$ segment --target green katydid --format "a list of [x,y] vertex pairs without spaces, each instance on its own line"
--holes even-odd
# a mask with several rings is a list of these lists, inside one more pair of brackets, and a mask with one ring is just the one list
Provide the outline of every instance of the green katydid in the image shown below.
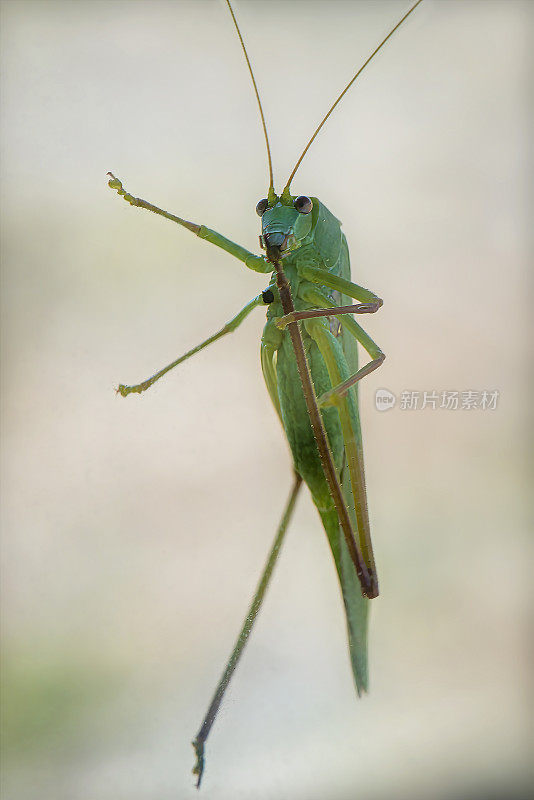
[[[266,255],[256,255],[205,226],[186,221],[128,193],[111,172],[109,183],[129,204],[151,211],[179,224],[240,260],[250,269],[263,274],[271,273],[269,286],[243,308],[222,329],[140,384],[129,386],[121,384],[117,391],[124,396],[145,391],[168,371],[239,326],[256,307],[267,306],[267,320],[261,340],[261,363],[266,385],[291,447],[295,473],[294,483],[270,553],[248,613],[206,715],[193,743],[197,758],[194,770],[199,788],[204,768],[204,747],[226,689],[246,643],[267,589],[302,482],[307,484],[320,515],[332,552],[345,606],[350,657],[358,696],[368,689],[367,648],[368,602],[378,595],[378,583],[370,536],[357,391],[359,380],[381,365],[386,356],[353,318],[353,314],[375,313],[383,303],[375,294],[351,281],[348,245],[337,218],[315,197],[292,196],[289,185],[309,148],[329,116],[369,62],[422,0],[417,0],[363,64],[327,112],[301,154],[280,196],[275,192],[270,147],[262,105],[247,51],[231,3],[226,0],[247,64],[258,104],[266,145],[270,179],[267,197],[258,202],[256,210],[262,221],[260,244]],[[358,341],[371,357],[369,363],[358,369]]]

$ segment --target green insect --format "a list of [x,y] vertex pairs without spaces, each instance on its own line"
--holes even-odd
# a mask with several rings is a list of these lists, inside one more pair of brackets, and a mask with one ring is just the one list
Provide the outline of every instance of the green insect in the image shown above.
[[[109,183],[129,204],[152,211],[184,227],[242,261],[247,268],[263,274],[271,273],[269,285],[231,320],[222,329],[140,384],[117,387],[120,394],[142,393],[167,372],[239,326],[256,307],[267,306],[267,320],[261,340],[261,364],[267,388],[291,448],[295,472],[294,483],[267,562],[248,613],[206,715],[193,744],[197,758],[194,770],[199,788],[204,768],[204,747],[226,689],[246,643],[267,589],[302,482],[307,484],[322,521],[331,548],[345,606],[351,664],[358,695],[368,690],[367,641],[369,599],[378,596],[378,582],[370,536],[357,391],[357,382],[382,364],[385,355],[352,316],[377,312],[383,301],[372,292],[351,281],[348,245],[337,219],[317,197],[291,195],[290,184],[306,153],[328,117],[368,63],[422,0],[418,0],[373,52],[332,105],[304,149],[280,195],[275,192],[269,140],[261,102],[246,48],[231,3],[226,0],[243,50],[257,100],[266,143],[270,179],[267,197],[258,202],[256,209],[263,225],[259,243],[266,255],[256,255],[205,226],[186,221],[128,193],[111,172]],[[371,357],[366,365],[358,369],[358,341]]]

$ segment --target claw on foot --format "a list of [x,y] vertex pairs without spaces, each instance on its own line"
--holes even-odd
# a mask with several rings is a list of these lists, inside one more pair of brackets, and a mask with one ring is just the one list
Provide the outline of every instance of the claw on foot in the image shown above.
[[204,743],[197,738],[195,738],[192,742],[193,747],[195,751],[196,758],[196,762],[194,767],[192,773],[197,776],[196,788],[199,789],[201,784],[202,777],[204,769]]
[[118,191],[122,191],[123,189],[122,182],[117,178],[110,172],[108,172],[107,175],[110,176],[110,180],[108,181],[108,185],[109,187]]
[[141,393],[149,387],[145,384],[141,384],[133,386],[127,386],[122,384],[118,384],[120,385],[115,389],[116,394],[120,394],[121,396],[125,397],[131,393]]

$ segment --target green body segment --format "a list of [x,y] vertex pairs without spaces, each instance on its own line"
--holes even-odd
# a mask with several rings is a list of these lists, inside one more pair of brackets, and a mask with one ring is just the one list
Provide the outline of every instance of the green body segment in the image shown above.
[[[275,300],[269,307],[262,342],[262,366],[267,385],[287,436],[296,469],[308,486],[326,532],[340,583],[346,614],[351,662],[358,694],[368,689],[367,649],[368,601],[364,596],[339,523],[339,519],[329,491],[308,415],[294,352],[288,331],[278,329],[274,321],[284,314],[275,294]],[[318,288],[301,275],[308,268],[318,268],[329,274],[350,280],[350,264],[348,248],[338,220],[315,198],[310,229],[301,241],[296,233],[294,247],[284,258],[284,270],[290,285],[296,311],[311,309],[308,296]],[[314,327],[321,326],[330,344],[331,352],[341,379],[345,380],[358,369],[357,340],[334,318],[303,322],[300,327],[316,395],[320,396],[332,388],[332,381],[313,332]],[[330,446],[354,529],[358,530],[354,496],[348,471],[344,437],[338,408],[332,407],[321,410]],[[354,386],[345,399],[352,433],[361,450],[361,433],[358,409],[357,391]],[[264,230],[288,229],[288,220],[277,226],[275,207],[264,223]],[[324,295],[339,306],[347,299],[337,291]],[[365,487],[362,459],[359,485]],[[287,207],[281,212],[287,217]]]

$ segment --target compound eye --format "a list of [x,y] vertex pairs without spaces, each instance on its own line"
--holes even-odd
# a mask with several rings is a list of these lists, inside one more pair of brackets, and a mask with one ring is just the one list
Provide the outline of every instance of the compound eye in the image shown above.
[[294,204],[295,209],[302,214],[307,214],[311,212],[312,208],[312,201],[309,197],[305,196],[300,196],[295,199]]
[[256,209],[256,213],[261,217],[264,213],[268,207],[268,200],[266,199],[261,199],[257,204]]

